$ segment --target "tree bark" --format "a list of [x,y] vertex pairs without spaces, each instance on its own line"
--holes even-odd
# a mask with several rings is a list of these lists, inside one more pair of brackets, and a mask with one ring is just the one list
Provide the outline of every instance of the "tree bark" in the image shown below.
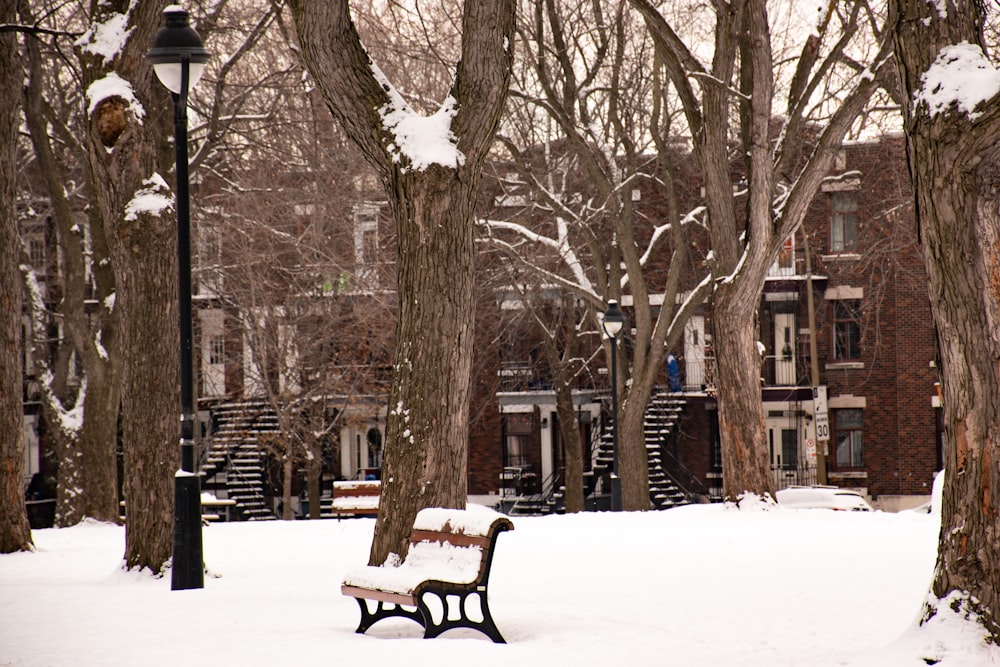
[[[565,510],[568,514],[585,510],[583,445],[577,415],[573,401],[572,388],[580,371],[578,354],[580,345],[577,321],[578,313],[574,305],[575,299],[567,294],[559,303],[556,315],[558,319],[550,333],[539,319],[538,325],[542,332],[549,364],[553,377],[560,442],[562,448],[564,497]],[[537,306],[541,300],[535,295],[534,302]]]
[[463,508],[467,500],[468,413],[473,335],[473,207],[482,165],[493,138],[506,95],[512,59],[514,1],[508,0],[493,3],[465,0],[462,23],[462,53],[451,94],[458,106],[450,127],[465,161],[449,168],[434,163],[424,170],[414,169],[408,158],[396,152],[395,139],[378,112],[391,104],[390,88],[376,77],[350,16],[347,0],[323,3],[291,1],[304,59],[329,107],[381,177],[397,228],[399,316],[393,378],[389,396],[382,495],[369,562],[381,565],[390,553],[405,554],[416,511],[427,506]]
[[935,614],[939,605],[965,603],[977,613],[994,643],[1000,641],[1000,489],[996,479],[1000,455],[1000,377],[997,365],[1000,349],[1000,214],[996,197],[1000,184],[1000,94],[978,105],[976,117],[954,105],[936,112],[914,96],[925,87],[922,79],[943,48],[962,43],[982,46],[983,4],[970,0],[950,2],[946,14],[919,0],[894,0],[890,5],[898,67],[904,90],[903,105],[909,168],[914,188],[915,208],[929,281],[932,312],[939,340],[945,437],[945,479],[937,563],[925,620]]
[[[24,76],[18,54],[16,33],[0,34],[0,256],[6,258],[0,264],[0,385],[0,553],[30,550],[33,545],[25,504],[23,392],[24,338],[22,329],[23,280],[17,262],[12,259],[20,256],[20,239],[16,208],[16,148],[20,123],[20,100],[19,87]],[[13,23],[16,19],[13,3],[5,3],[0,10],[0,23]]]
[[467,496],[468,401],[470,389],[474,315],[472,195],[451,170],[432,166],[425,175],[401,175],[397,196],[390,201],[396,222],[399,247],[398,278],[400,314],[397,326],[397,343],[386,428],[386,449],[383,473],[384,487],[371,558],[372,565],[383,562],[390,552],[405,554],[406,540],[418,509],[429,506],[465,508]]
[[774,484],[771,476],[761,397],[761,372],[762,358],[757,346],[759,335],[757,296],[749,298],[740,296],[735,286],[724,285],[717,288],[713,304],[713,339],[718,375],[720,379],[718,410],[720,439],[728,445],[722,449],[723,488],[727,500],[738,502],[744,494],[774,497]]
[[[177,231],[173,205],[157,211],[145,210],[127,211],[128,205],[141,189],[170,200],[171,192],[150,179],[156,174],[169,174],[174,161],[167,138],[172,136],[173,109],[167,91],[158,84],[144,56],[161,24],[164,1],[134,5],[122,0],[94,4],[93,22],[104,22],[114,14],[128,14],[130,34],[112,64],[81,49],[85,88],[112,70],[128,82],[146,117],[140,118],[118,98],[108,98],[95,105],[89,121],[87,142],[95,204],[107,238],[117,286],[116,304],[121,320],[120,341],[123,363],[121,427],[124,453],[126,521],[125,567],[146,568],[159,573],[172,552],[174,473],[179,469],[179,380]],[[113,103],[123,106],[121,135],[108,136],[104,117]]]

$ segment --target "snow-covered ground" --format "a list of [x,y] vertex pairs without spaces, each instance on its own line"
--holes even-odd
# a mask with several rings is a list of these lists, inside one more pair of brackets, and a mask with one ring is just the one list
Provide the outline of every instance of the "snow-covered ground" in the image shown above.
[[1000,653],[985,649],[972,626],[948,611],[920,630],[914,629],[934,566],[938,519],[931,514],[851,513],[822,510],[742,509],[713,504],[646,513],[603,513],[515,519],[515,531],[500,536],[491,581],[490,609],[508,644],[498,646],[474,631],[454,630],[435,640],[422,640],[420,626],[402,619],[384,620],[365,635],[354,634],[359,614],[355,601],[339,594],[344,571],[366,563],[374,519],[212,524],[203,530],[205,560],[212,573],[202,590],[171,592],[168,578],[120,571],[125,529],[88,522],[72,528],[34,531],[37,552],[0,555],[0,666],[90,667],[179,665],[254,666],[361,664],[386,665],[512,665],[752,667],[807,666],[924,667],[926,658],[946,667],[981,667],[1000,663]]

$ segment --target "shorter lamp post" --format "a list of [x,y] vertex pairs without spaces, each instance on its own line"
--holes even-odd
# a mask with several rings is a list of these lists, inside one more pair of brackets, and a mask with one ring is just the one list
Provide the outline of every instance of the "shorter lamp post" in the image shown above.
[[603,316],[602,327],[611,344],[611,380],[612,414],[613,464],[611,476],[611,511],[621,511],[622,507],[621,484],[619,473],[619,448],[617,372],[618,337],[624,326],[624,317],[616,300],[609,300],[607,309]]
[[147,55],[161,83],[171,91],[174,103],[176,196],[178,240],[180,349],[180,379],[181,409],[180,432],[181,468],[175,475],[175,495],[171,590],[199,589],[204,587],[204,574],[201,522],[200,481],[195,470],[194,432],[193,341],[188,157],[187,148],[187,92],[200,79],[210,55],[196,31],[190,26],[188,13],[177,5],[170,5],[164,10],[165,26],[159,30]]

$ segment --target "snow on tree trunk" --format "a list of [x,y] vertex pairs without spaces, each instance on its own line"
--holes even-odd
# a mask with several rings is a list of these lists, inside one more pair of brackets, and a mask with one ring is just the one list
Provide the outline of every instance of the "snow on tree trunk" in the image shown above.
[[[935,614],[940,602],[957,595],[977,611],[993,642],[1000,641],[1000,488],[997,482],[1000,452],[1000,375],[997,364],[1000,351],[1000,218],[996,195],[1000,185],[1000,76],[981,51],[982,3],[964,0],[949,3],[945,13],[932,3],[908,0],[890,2],[895,27],[895,46],[902,83],[909,169],[914,187],[917,220],[929,278],[931,305],[939,341],[945,438],[945,476],[937,563],[926,617]],[[971,80],[966,88],[956,83]]]

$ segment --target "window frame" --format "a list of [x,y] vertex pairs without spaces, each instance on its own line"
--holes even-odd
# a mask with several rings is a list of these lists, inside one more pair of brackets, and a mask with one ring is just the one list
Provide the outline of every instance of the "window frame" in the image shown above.
[[857,251],[858,227],[858,192],[853,190],[830,191],[830,207],[831,211],[829,244],[831,253],[851,253]]
[[840,408],[834,410],[834,417],[833,421],[834,429],[835,455],[836,464],[838,468],[860,468],[864,466],[864,410],[860,408]]
[[833,310],[831,351],[834,361],[855,361],[861,359],[862,352],[861,329],[861,299],[836,299],[831,302]]
[[225,355],[226,351],[225,338],[225,334],[216,334],[209,338],[208,352],[209,356],[208,363],[211,365],[220,365],[225,363]]

